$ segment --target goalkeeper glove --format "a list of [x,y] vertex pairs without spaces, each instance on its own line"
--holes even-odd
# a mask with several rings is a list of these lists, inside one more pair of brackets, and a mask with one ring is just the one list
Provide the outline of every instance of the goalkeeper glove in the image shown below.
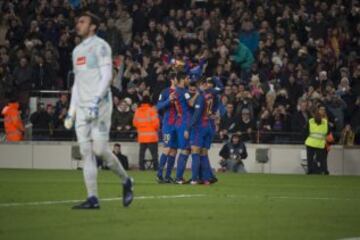
[[67,115],[64,121],[64,127],[69,130],[73,127],[74,121],[73,115],[72,117],[70,114],[67,114]]
[[73,127],[74,123],[75,115],[76,113],[75,108],[74,106],[70,106],[70,107],[65,118],[64,123],[64,127],[69,130]]

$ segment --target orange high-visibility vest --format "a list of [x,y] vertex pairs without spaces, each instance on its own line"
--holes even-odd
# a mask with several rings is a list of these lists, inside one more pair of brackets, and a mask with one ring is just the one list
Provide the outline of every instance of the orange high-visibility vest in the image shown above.
[[148,104],[141,104],[137,109],[135,112],[133,120],[133,124],[135,128],[136,128],[138,133],[138,137],[137,139],[139,143],[154,143],[158,142],[159,138],[158,137],[158,131],[160,124],[159,118],[158,117],[157,110],[150,105]]
[[7,141],[11,142],[19,141],[23,140],[23,136],[24,128],[21,118],[20,119],[19,104],[17,103],[9,103],[2,111],[2,115],[4,115],[4,124],[6,136]]

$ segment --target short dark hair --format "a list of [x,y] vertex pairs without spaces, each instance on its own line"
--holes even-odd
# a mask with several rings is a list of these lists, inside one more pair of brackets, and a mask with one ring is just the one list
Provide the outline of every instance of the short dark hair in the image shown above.
[[192,87],[197,87],[197,82],[195,81],[191,81],[193,82],[190,82],[189,86]]
[[120,147],[122,146],[118,143],[116,143],[115,142],[114,147]]
[[146,95],[145,95],[140,103],[143,104],[151,104],[152,103],[151,100],[150,96]]
[[173,70],[169,73],[169,77],[170,79],[174,79],[176,78],[178,80],[184,79],[188,76],[187,75],[184,71],[179,71]]
[[168,76],[169,76],[170,79],[174,79],[178,76],[177,75],[176,71],[170,71]]
[[90,18],[91,22],[90,24],[92,24],[96,26],[96,30],[97,30],[101,22],[101,21],[100,17],[95,14],[90,12],[91,11],[85,11],[83,12],[78,16],[81,17],[85,16]]

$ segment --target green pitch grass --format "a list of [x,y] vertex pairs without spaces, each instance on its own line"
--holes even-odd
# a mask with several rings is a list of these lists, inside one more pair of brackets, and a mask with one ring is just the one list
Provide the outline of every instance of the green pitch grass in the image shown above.
[[[85,195],[81,171],[0,170],[0,240],[18,239],[51,240],[134,239],[179,239],[183,240],[208,239],[336,239],[355,237],[360,237],[360,177],[312,176],[269,175],[251,174],[244,175],[226,174],[218,174],[220,182],[211,186],[171,185],[160,185],[154,182],[154,172],[130,172],[136,181],[135,190],[137,198],[129,208],[123,208],[120,200],[101,201],[101,210],[85,211],[70,209],[73,203],[69,202],[52,202],[59,201],[83,199]],[[120,196],[121,190],[117,179],[110,171],[100,171],[99,176],[99,190],[102,198],[116,198]],[[9,205],[9,203],[27,203],[24,205]]]

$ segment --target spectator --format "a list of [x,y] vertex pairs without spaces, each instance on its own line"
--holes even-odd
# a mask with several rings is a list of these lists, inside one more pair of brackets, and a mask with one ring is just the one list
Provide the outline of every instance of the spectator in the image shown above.
[[144,96],[144,97],[140,105],[136,111],[134,115],[133,124],[136,127],[138,135],[137,140],[140,144],[139,155],[139,164],[140,170],[145,170],[145,152],[149,147],[150,153],[151,151],[153,166],[154,170],[157,170],[158,166],[158,131],[160,126],[160,122],[159,118],[157,114],[157,110],[152,106],[151,101],[149,96]]
[[128,103],[124,100],[118,102],[113,111],[112,116],[112,129],[113,133],[116,138],[127,138],[131,136],[130,132],[133,128],[132,123],[133,117],[133,113]]
[[32,124],[32,139],[35,140],[39,141],[44,140],[49,140],[51,132],[51,129],[52,119],[48,112],[47,112],[43,103],[39,103],[37,109],[37,111],[30,115],[30,121]]
[[298,103],[299,98],[303,95],[303,86],[297,82],[295,76],[291,75],[290,77],[289,75],[288,81],[285,82],[284,86],[288,94],[289,101],[290,107],[291,110],[295,110]]
[[259,131],[258,142],[261,143],[271,143],[273,138],[272,133],[272,118],[271,114],[269,110],[265,108],[263,108],[263,109],[260,113],[260,117],[258,129]]
[[303,134],[306,132],[306,128],[310,115],[308,109],[308,104],[306,100],[300,100],[298,105],[298,109],[291,117],[291,130],[294,134],[293,135],[296,142],[300,141],[304,141],[306,136]]
[[123,38],[122,40],[121,32],[116,28],[114,20],[114,19],[109,18],[107,22],[107,28],[105,40],[109,43],[110,47],[111,47],[113,56],[115,56],[119,55],[122,51],[124,47]]
[[254,123],[250,117],[250,110],[245,108],[245,109],[242,110],[240,120],[236,121],[236,125],[234,128],[234,130],[235,132],[240,134],[241,136],[241,141],[244,142],[251,142],[253,138]]
[[36,57],[35,58],[36,63],[33,69],[33,77],[32,75],[33,83],[33,89],[41,90],[45,90],[45,89],[49,90],[54,89],[55,85],[55,73],[53,68],[50,63],[45,62],[43,58],[44,57],[38,56]]
[[[131,22],[132,24],[132,30],[133,34],[140,34],[145,31],[145,26],[147,26],[147,20],[143,7],[137,3],[138,4],[133,4],[132,11],[132,17],[133,21]],[[127,16],[123,17],[126,18],[126,17]],[[125,12],[124,14],[126,14]]]
[[347,107],[345,102],[339,97],[335,95],[331,94],[333,95],[330,95],[326,103],[326,106],[330,113],[334,116],[335,132],[340,133],[344,126],[344,116],[346,107]]
[[127,156],[122,154],[121,149],[121,145],[119,143],[115,143],[113,148],[113,152],[115,156],[116,156],[124,168],[125,170],[129,170],[129,165],[128,158]]
[[351,128],[351,125],[349,124],[347,124],[343,130],[341,134],[341,135],[339,143],[340,144],[347,146],[353,146],[355,137],[355,135]]
[[232,133],[235,126],[236,117],[234,111],[234,107],[232,103],[228,103],[226,106],[226,114],[221,118],[220,123],[220,138],[222,139],[227,138],[227,134],[230,133]]
[[8,69],[7,70],[5,66],[0,65],[0,99],[5,97],[7,93],[13,90],[13,86],[12,81],[13,81],[12,77],[9,72]]
[[46,109],[46,111],[48,115],[50,118],[49,129],[50,127],[50,137],[54,136],[54,132],[55,124],[57,120],[55,113],[55,110],[53,105],[51,104],[47,104]]
[[127,11],[123,9],[119,9],[121,10],[118,10],[117,15],[118,17],[115,24],[121,33],[122,36],[124,41],[124,44],[129,45],[132,38],[132,34],[133,20]]
[[240,67],[240,68],[245,70],[249,70],[254,61],[254,59],[253,55],[249,49],[245,45],[241,43],[237,43],[237,45],[234,52],[233,59]]
[[273,118],[272,127],[274,139],[274,143],[280,144],[281,143],[286,143],[288,140],[290,136],[288,135],[290,128],[290,123],[289,118],[284,107],[282,106],[278,106],[280,107],[275,108],[273,112]]
[[[174,63],[179,66],[186,64],[189,69],[197,69],[196,78],[201,73],[207,77],[219,77],[226,87],[223,95],[229,102],[234,104],[235,113],[240,115],[243,108],[249,109],[251,118],[255,122],[261,122],[260,117],[265,106],[271,113],[280,105],[285,107],[284,116],[292,116],[296,111],[296,107],[301,95],[309,104],[309,110],[320,101],[327,106],[330,126],[334,120],[336,131],[342,132],[345,122],[350,122],[356,134],[360,126],[356,118],[356,99],[360,92],[360,66],[358,62],[360,45],[360,25],[356,24],[360,16],[357,1],[338,1],[327,3],[300,1],[294,4],[288,1],[268,1],[264,3],[257,1],[192,1],[157,1],[83,1],[74,9],[65,1],[43,1],[36,7],[28,1],[20,1],[14,8],[12,2],[5,1],[0,7],[0,65],[6,70],[0,82],[0,94],[4,95],[4,87],[9,88],[13,85],[19,90],[50,89],[60,90],[69,87],[65,83],[70,82],[71,52],[74,46],[80,43],[81,39],[74,35],[74,22],[77,11],[87,9],[96,13],[103,17],[99,33],[110,42],[119,67],[117,87],[122,86],[121,92],[116,94],[122,99],[130,98],[132,102],[131,108],[136,108],[144,93],[156,100],[163,89],[168,86],[168,74]],[[331,106],[333,93],[340,96],[346,107]],[[225,104],[221,108],[221,116],[225,113]],[[122,36],[124,45],[118,40]],[[281,96],[285,90],[288,96]],[[248,84],[252,77],[256,78]]]
[[14,83],[17,89],[26,90],[31,90],[34,84],[33,79],[33,70],[31,66],[30,66],[26,57],[22,57],[20,60],[20,62],[19,66],[15,67],[13,75],[14,77]]
[[122,96],[123,99],[128,98],[130,99],[132,103],[139,103],[140,99],[136,90],[136,84],[133,82],[129,82],[127,86],[127,91]]
[[68,109],[69,107],[69,98],[68,94],[64,93],[61,93],[60,95],[60,99],[56,102],[55,107],[55,115],[58,116],[65,110],[63,109]]
[[255,54],[258,47],[259,41],[259,34],[254,28],[254,26],[252,22],[247,20],[242,23],[240,35],[239,36],[240,42],[244,44],[252,53],[253,54]]

